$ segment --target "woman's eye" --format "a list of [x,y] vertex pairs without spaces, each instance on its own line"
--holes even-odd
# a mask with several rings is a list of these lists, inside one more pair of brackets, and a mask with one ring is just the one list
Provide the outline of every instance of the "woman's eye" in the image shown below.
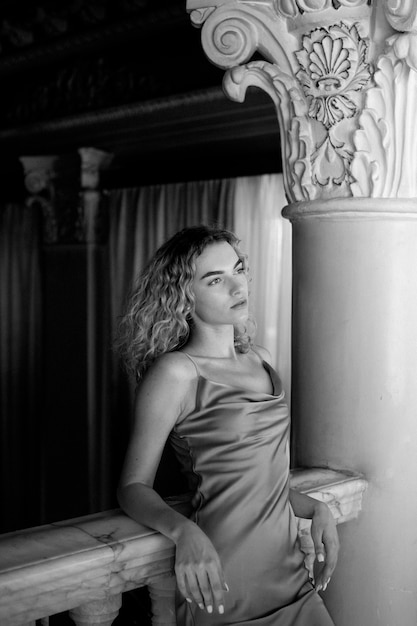
[[209,282],[209,286],[216,284],[220,282],[220,278],[218,277],[215,278]]

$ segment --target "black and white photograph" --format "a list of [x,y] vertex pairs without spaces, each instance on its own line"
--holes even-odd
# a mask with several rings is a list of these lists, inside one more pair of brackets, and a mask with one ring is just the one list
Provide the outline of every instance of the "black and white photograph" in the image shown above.
[[417,2],[405,0],[0,0],[0,447],[0,626],[417,626],[417,242]]

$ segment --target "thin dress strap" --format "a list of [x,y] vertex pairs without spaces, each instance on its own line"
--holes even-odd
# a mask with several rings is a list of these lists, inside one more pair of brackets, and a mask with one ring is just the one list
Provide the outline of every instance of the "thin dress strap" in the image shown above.
[[186,352],[182,350],[181,353],[188,357],[188,358],[193,364],[196,370],[198,376],[200,376],[200,371],[198,366],[196,362],[191,355],[190,355]]
[[251,346],[251,350],[258,358],[262,364],[265,362],[265,361],[256,348],[257,347]]

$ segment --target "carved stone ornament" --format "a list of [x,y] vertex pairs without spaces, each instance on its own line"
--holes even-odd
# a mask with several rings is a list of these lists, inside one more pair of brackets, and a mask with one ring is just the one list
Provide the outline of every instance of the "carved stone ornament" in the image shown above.
[[69,244],[100,243],[105,240],[107,223],[105,205],[99,185],[100,179],[100,171],[110,163],[112,155],[94,148],[84,147],[79,149],[78,154],[70,154],[58,156],[25,156],[20,158],[24,171],[26,188],[28,192],[26,203],[29,207],[39,206],[43,216],[43,238],[45,244]]
[[345,197],[417,197],[417,147],[412,130],[417,102],[417,2],[408,0],[188,0],[187,9],[195,26],[202,27],[202,45],[209,59],[215,64],[226,69],[223,86],[225,92],[232,100],[243,101],[248,87],[260,87],[269,94],[275,104],[280,131],[286,193],[289,202]]
[[105,206],[100,188],[100,171],[108,167],[114,155],[91,147],[84,147],[79,149],[81,165],[81,201],[79,207],[79,219],[82,226],[83,238],[87,243],[100,243],[104,241],[106,228],[106,217]]
[[58,157],[54,156],[24,156],[19,158],[24,168],[25,186],[29,194],[26,201],[28,207],[40,206],[43,217],[43,237],[45,243],[56,243],[58,236],[58,221],[54,206],[54,189],[55,165]]

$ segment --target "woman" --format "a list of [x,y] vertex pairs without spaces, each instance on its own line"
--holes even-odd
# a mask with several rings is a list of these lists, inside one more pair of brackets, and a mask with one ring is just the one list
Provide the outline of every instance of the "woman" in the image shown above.
[[[136,394],[135,421],[121,477],[118,496],[121,507],[135,520],[164,534],[176,544],[175,569],[178,591],[177,621],[180,626],[218,624],[304,626],[329,626],[333,623],[317,591],[326,588],[337,561],[338,539],[332,515],[326,505],[288,488],[289,467],[288,450],[289,417],[279,379],[270,365],[267,350],[252,345],[248,309],[248,271],[245,258],[239,250],[237,238],[228,231],[200,226],[180,231],[160,248],[139,278],[121,325],[119,346],[128,366],[140,380]],[[152,488],[164,445],[169,438],[193,494],[193,509],[190,517],[183,516],[168,505]],[[317,561],[324,563],[313,588],[298,543],[294,514],[311,520]]]

